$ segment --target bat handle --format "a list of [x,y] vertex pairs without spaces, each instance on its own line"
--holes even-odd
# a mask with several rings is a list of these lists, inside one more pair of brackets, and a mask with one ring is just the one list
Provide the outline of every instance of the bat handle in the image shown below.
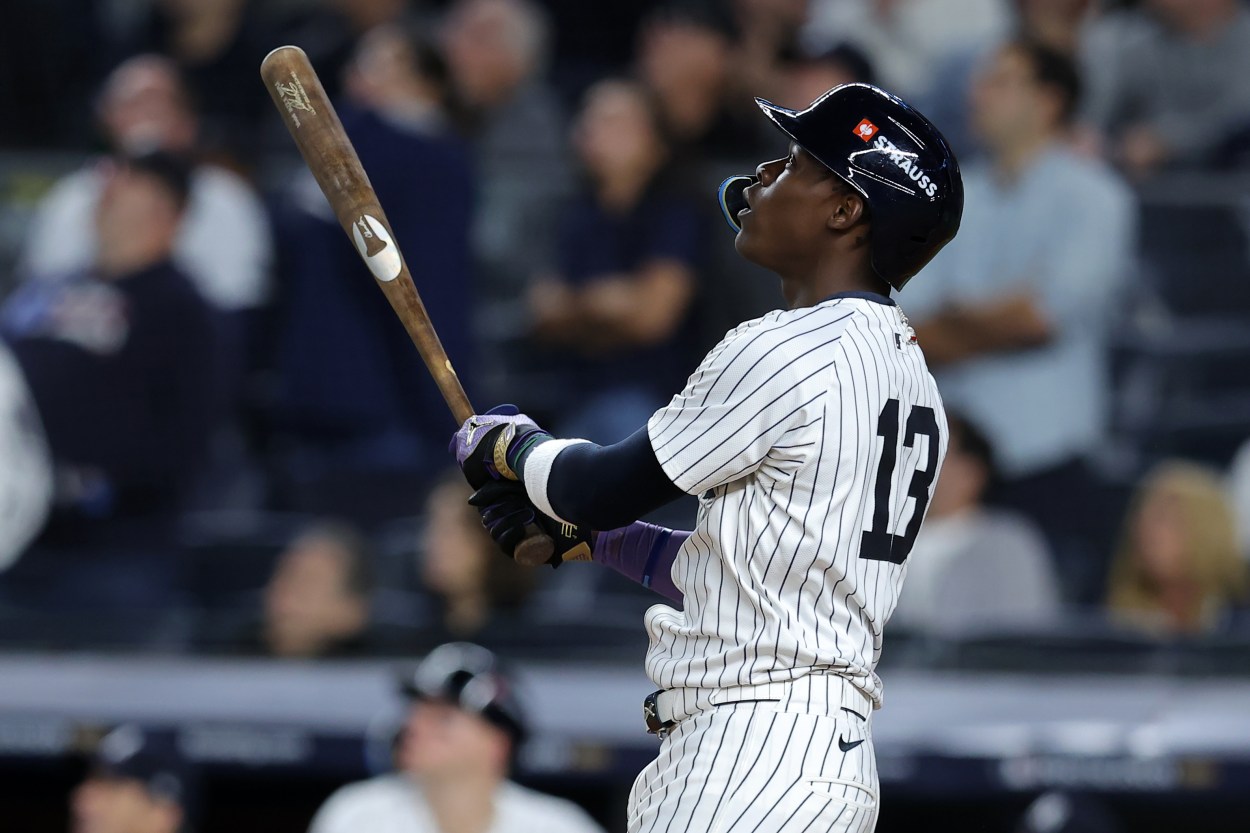
[[554,541],[534,524],[526,526],[526,537],[514,548],[514,558],[517,563],[529,567],[535,567],[547,563],[553,557],[555,550]]

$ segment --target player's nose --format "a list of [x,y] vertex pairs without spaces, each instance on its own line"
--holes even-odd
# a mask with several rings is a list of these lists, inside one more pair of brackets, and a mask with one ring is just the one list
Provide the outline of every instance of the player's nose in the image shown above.
[[782,158],[764,162],[757,166],[756,171],[756,175],[763,186],[767,186],[775,179],[780,166],[784,164],[786,159]]

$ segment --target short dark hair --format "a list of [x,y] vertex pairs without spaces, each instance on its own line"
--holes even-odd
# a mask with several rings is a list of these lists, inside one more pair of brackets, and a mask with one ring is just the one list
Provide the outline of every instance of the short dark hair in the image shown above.
[[1025,57],[1032,67],[1035,82],[1039,85],[1048,88],[1059,95],[1061,104],[1059,117],[1061,125],[1069,125],[1073,120],[1082,96],[1083,87],[1079,71],[1073,59],[1064,53],[1031,37],[1021,36],[1009,42],[1006,47],[1017,52]]
[[947,419],[950,435],[950,444],[952,449],[971,457],[983,466],[986,472],[988,482],[993,482],[997,476],[996,456],[991,442],[975,423],[959,412],[947,410]]

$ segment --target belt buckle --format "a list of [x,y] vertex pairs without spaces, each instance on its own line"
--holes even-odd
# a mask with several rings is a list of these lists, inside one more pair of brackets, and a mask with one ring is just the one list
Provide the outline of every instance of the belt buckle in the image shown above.
[[649,734],[655,734],[662,740],[666,738],[675,724],[673,721],[663,721],[659,718],[658,709],[658,697],[663,691],[656,691],[647,695],[643,703],[643,716]]

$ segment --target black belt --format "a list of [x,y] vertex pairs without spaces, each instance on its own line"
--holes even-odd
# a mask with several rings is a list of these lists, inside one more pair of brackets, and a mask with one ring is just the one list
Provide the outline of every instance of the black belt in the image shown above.
[[649,694],[644,698],[643,707],[643,714],[648,733],[658,735],[661,739],[665,738],[672,728],[676,725],[675,721],[662,721],[658,714],[658,696],[663,692],[658,690]]
[[[669,720],[667,721],[661,720],[659,715],[658,698],[664,690],[657,690],[647,695],[643,702],[643,717],[649,734],[655,734],[662,739],[666,737],[676,725],[678,721]],[[745,703],[770,702],[780,702],[775,699],[746,699],[715,704],[715,707]]]

